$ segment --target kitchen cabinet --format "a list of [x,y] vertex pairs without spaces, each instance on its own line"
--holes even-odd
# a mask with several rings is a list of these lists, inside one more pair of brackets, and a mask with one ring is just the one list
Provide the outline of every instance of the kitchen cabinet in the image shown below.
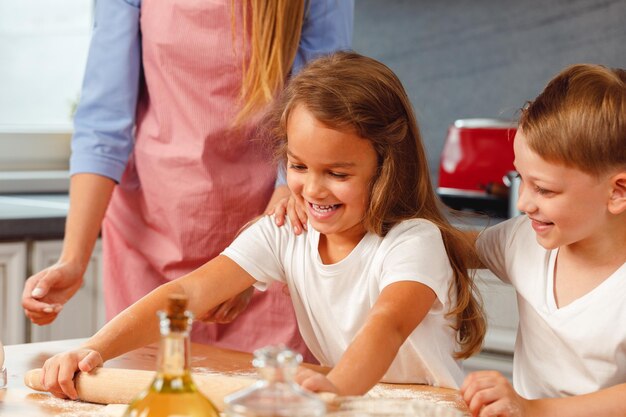
[[[104,301],[102,285],[102,262],[100,240],[95,247],[83,280],[83,284],[76,294],[67,302],[59,315],[52,324],[44,326],[30,324],[30,341],[35,342],[86,337],[93,335],[105,322]],[[62,249],[62,240],[33,242],[31,254],[31,263],[32,271],[38,271],[53,264],[58,259]]]
[[21,305],[21,296],[23,284],[26,278],[27,265],[26,263],[27,245],[23,242],[15,243],[0,243],[0,337],[4,345],[13,344],[24,343],[25,339],[25,317]]
[[516,293],[512,286],[501,281],[487,269],[477,270],[476,282],[483,301],[484,309],[487,317],[488,329],[482,351],[464,363],[466,373],[478,370],[488,369],[497,370],[501,372],[510,379],[512,374],[512,360],[519,319],[517,307]]

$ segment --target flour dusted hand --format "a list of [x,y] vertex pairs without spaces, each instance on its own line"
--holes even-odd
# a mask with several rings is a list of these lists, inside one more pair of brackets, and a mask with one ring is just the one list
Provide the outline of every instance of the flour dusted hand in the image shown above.
[[517,394],[509,382],[501,373],[494,371],[481,371],[472,373],[466,378],[461,390],[464,399],[468,405],[472,416],[483,417],[522,417],[528,415],[528,409],[531,402],[523,398]]

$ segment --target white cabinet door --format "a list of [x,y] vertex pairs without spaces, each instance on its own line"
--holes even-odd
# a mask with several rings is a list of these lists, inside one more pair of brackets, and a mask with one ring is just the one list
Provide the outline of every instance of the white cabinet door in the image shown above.
[[[62,311],[52,324],[44,326],[31,325],[31,342],[35,342],[86,337],[93,335],[105,322],[104,306],[102,284],[102,271],[100,242],[98,240],[85,275],[82,287],[78,291],[65,305]],[[57,261],[62,249],[62,241],[41,241],[33,243],[32,254],[32,271],[39,271]]]
[[21,305],[21,296],[24,283],[26,276],[26,255],[27,251],[26,243],[21,242],[17,243],[0,243],[0,337],[4,345],[13,344],[20,344],[25,342],[25,324],[26,320]]

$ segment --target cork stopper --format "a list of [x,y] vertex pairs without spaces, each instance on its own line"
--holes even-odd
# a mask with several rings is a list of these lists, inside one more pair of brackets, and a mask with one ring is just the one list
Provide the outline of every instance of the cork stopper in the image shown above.
[[166,313],[167,313],[167,317],[170,321],[170,330],[177,331],[182,331],[186,329],[188,321],[188,314],[186,314],[186,309],[188,301],[187,297],[181,294],[173,294],[168,297],[168,303]]

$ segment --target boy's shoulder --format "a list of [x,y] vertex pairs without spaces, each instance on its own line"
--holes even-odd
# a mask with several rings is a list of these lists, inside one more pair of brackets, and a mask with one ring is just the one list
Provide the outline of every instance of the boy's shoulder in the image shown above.
[[520,239],[525,240],[534,237],[534,232],[531,226],[530,219],[524,214],[517,216],[488,227],[480,232],[479,239],[485,239],[489,237],[493,238],[497,236],[501,239],[511,241]]

